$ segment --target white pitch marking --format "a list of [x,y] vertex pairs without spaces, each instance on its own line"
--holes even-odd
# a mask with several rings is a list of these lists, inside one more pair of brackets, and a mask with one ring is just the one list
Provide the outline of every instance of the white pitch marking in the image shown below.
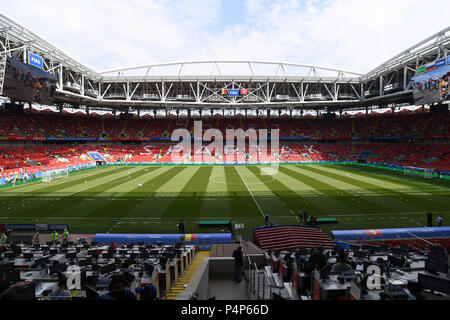
[[238,168],[235,168],[236,172],[237,172],[241,179],[244,183],[246,187],[253,199],[258,208],[261,213],[263,217],[265,216],[261,208],[258,203],[254,197],[247,184],[239,172]]

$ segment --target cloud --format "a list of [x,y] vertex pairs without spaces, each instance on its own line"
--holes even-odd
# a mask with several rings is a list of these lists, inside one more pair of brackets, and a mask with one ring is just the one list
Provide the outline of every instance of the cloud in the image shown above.
[[133,65],[141,65],[171,61],[236,59],[285,61],[339,68],[351,71],[366,72],[410,46],[448,26],[448,13],[450,9],[450,1],[435,1],[409,0],[407,6],[403,0],[379,0],[375,1],[359,0],[247,0],[239,7],[234,8],[242,17],[230,24],[223,21],[234,12],[224,12],[224,0],[168,0],[152,1],[80,0],[76,1],[58,0],[42,0],[38,1],[14,0],[1,10],[18,22],[45,38],[74,58],[97,71]]

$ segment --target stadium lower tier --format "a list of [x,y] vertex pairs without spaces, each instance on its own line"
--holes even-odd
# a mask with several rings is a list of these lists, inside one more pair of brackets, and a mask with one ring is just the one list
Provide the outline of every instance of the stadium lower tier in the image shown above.
[[422,168],[429,168],[442,171],[450,171],[450,145],[381,144],[284,144],[280,146],[278,154],[272,150],[263,148],[240,148],[236,146],[224,146],[221,151],[210,145],[206,145],[190,148],[183,156],[181,147],[173,145],[151,144],[129,145],[88,145],[34,145],[23,147],[0,147],[0,165],[2,177],[7,177],[19,172],[33,173],[75,166],[84,165],[98,161],[109,163],[144,163],[161,164],[174,162],[179,163],[185,163],[262,162],[269,162],[277,159],[281,162],[309,162],[332,161],[357,161],[387,165],[408,166]]

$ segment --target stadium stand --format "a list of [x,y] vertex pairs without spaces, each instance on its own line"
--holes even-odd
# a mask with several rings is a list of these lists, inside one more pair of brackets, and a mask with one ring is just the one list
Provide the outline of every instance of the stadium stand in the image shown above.
[[[450,150],[448,144],[441,144],[440,140],[450,137],[449,114],[419,113],[421,114],[408,114],[364,116],[332,120],[319,118],[250,120],[243,121],[227,119],[203,121],[203,129],[216,128],[223,130],[230,128],[256,129],[269,128],[281,128],[280,160],[285,162],[338,161],[356,161],[364,155],[364,162],[386,165],[410,166],[450,171]],[[172,130],[182,128],[193,129],[192,120],[150,119],[120,119],[111,117],[87,116],[35,112],[17,113],[3,111],[1,115],[0,130],[3,142],[0,146],[0,165],[3,169],[2,176],[7,177],[20,169],[30,174],[41,171],[85,164],[92,162],[87,152],[97,152],[107,161],[113,163],[147,162],[152,163],[161,163],[170,162],[171,148],[170,144],[150,139],[170,137]],[[259,155],[249,161],[267,161]],[[294,138],[293,142],[287,142],[286,138]],[[68,137],[76,142],[68,142]],[[224,159],[219,155],[216,160]],[[192,155],[199,150],[192,150]],[[94,140],[83,141],[90,138]]]

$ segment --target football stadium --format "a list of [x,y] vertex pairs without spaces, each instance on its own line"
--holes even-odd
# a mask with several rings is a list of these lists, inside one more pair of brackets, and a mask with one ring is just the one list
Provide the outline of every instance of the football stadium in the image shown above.
[[450,74],[450,26],[411,46],[366,73],[292,62],[253,60],[189,60],[94,71],[7,15],[0,13],[0,244],[1,300],[292,300],[449,300],[450,196],[450,123],[448,82]]

